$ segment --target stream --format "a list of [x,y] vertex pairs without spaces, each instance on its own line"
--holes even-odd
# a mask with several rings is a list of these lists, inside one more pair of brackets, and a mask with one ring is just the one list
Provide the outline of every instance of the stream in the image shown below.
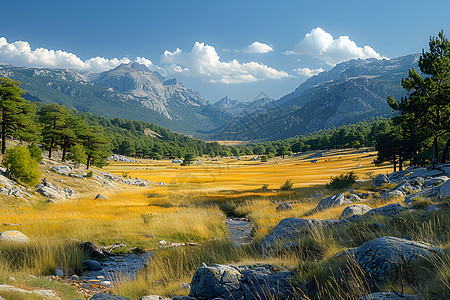
[[[142,269],[153,254],[152,252],[141,254],[129,254],[117,256],[111,256],[100,262],[103,269],[86,271],[81,274],[80,279],[89,283],[107,287],[111,287],[113,283],[121,278],[126,277],[133,279],[140,270]],[[224,222],[226,223],[228,230],[228,239],[236,246],[243,246],[251,243],[253,239],[251,235],[252,227],[251,223],[245,219],[226,219]]]

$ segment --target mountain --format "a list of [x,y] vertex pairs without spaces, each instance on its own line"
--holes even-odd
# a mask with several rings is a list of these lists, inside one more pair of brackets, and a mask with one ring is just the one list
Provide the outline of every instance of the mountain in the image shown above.
[[269,108],[272,103],[273,103],[273,99],[265,97],[260,98],[255,100],[251,102],[242,102],[238,100],[233,100],[227,96],[213,104],[215,107],[220,109],[235,116],[244,116],[259,110]]
[[364,59],[351,60],[337,65],[329,71],[321,73],[310,78],[299,86],[295,91],[264,107],[247,116],[235,119],[232,123],[222,127],[212,134],[221,137],[229,137],[234,140],[272,140],[284,138],[342,125],[349,124],[379,116],[390,116],[392,112],[386,101],[388,94],[398,99],[406,94],[401,85],[401,80],[408,76],[408,70],[417,66],[419,54],[413,54],[388,60]]
[[151,122],[170,129],[187,134],[194,134],[198,131],[209,130],[232,121],[232,115],[215,107],[200,97],[199,93],[186,88],[175,79],[168,79],[159,73],[152,71],[144,65],[137,63],[121,64],[114,69],[98,74],[92,73],[84,74],[69,70],[57,69],[45,69],[16,67],[5,64],[0,64],[0,76],[6,76],[21,81],[22,87],[27,93],[24,97],[30,100],[47,104],[56,102],[81,111],[107,117],[117,117]]

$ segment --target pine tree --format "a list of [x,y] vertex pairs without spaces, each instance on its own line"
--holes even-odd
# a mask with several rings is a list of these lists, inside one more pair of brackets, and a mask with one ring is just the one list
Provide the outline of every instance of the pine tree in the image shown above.
[[442,30],[437,37],[430,37],[428,52],[422,51],[422,55],[419,59],[419,67],[421,71],[425,75],[424,79],[415,69],[409,69],[409,78],[402,80],[402,86],[408,91],[408,95],[398,102],[392,97],[388,97],[388,103],[394,110],[398,110],[401,114],[400,118],[403,126],[410,126],[415,125],[415,130],[417,134],[425,136],[432,140],[433,147],[432,166],[436,165],[438,161],[438,139],[442,136],[450,131],[449,121],[450,117],[450,42],[444,35]]
[[47,105],[42,108],[39,113],[39,121],[43,126],[43,133],[44,143],[47,147],[49,152],[48,157],[51,158],[53,150],[57,144],[62,138],[64,134],[68,134],[67,122],[71,115],[70,111],[64,106],[55,103],[53,104]]
[[83,141],[86,154],[86,169],[90,170],[89,169],[92,164],[98,167],[102,167],[107,165],[107,158],[111,155],[110,148],[110,143],[103,134],[103,128],[100,126],[91,126],[84,137],[83,136]]
[[5,155],[6,147],[6,137],[14,137],[29,141],[36,141],[40,138],[36,133],[39,129],[32,119],[35,114],[35,105],[25,100],[22,96],[24,93],[20,86],[20,81],[14,81],[9,78],[0,78],[0,103],[1,125],[1,138],[2,142],[1,147],[1,153]]

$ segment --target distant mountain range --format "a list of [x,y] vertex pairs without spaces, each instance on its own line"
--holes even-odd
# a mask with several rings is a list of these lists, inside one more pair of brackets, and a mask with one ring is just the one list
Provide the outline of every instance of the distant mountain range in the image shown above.
[[272,140],[285,138],[299,134],[303,134],[340,125],[349,124],[379,116],[390,116],[393,112],[387,104],[387,96],[391,95],[398,99],[406,94],[401,85],[402,78],[407,78],[409,68],[417,68],[419,54],[414,54],[388,60],[365,59],[351,60],[337,65],[329,71],[321,73],[310,78],[299,86],[296,90],[265,107],[261,107],[251,114],[236,118],[232,122],[210,133],[212,139],[243,140]]
[[213,104],[200,97],[199,93],[185,87],[174,78],[170,79],[138,63],[123,64],[114,69],[101,73],[79,73],[74,71],[59,69],[45,69],[18,67],[0,63],[0,76],[6,76],[21,81],[23,89],[27,91],[26,98],[35,102],[52,103],[56,102],[84,112],[90,112],[101,116],[148,121],[175,131],[211,140],[273,140],[356,122],[378,116],[390,116],[392,112],[386,101],[388,94],[398,98],[406,94],[401,85],[401,79],[406,77],[410,68],[417,67],[419,53],[388,60],[362,59],[352,60],[339,64],[329,71],[323,72],[310,78],[299,86],[296,90],[277,100],[261,97],[252,102],[243,102],[226,97]]
[[68,70],[58,69],[44,69],[17,67],[5,64],[0,64],[0,76],[6,76],[22,82],[21,86],[27,93],[24,97],[35,102],[52,103],[56,102],[78,110],[103,116],[148,121],[185,134],[193,134],[198,130],[210,130],[232,121],[233,115],[217,108],[200,97],[199,93],[186,88],[175,79],[168,79],[157,72],[152,71],[144,65],[137,63],[130,63],[121,65],[114,69],[98,74],[89,73],[83,74]]

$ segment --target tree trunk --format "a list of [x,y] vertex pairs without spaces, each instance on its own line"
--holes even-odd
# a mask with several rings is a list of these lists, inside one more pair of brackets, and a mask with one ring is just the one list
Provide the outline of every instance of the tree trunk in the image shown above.
[[395,156],[394,155],[393,162],[394,168],[394,172],[398,171],[397,170],[397,161]]
[[434,168],[438,162],[438,141],[437,136],[435,136],[433,142],[433,152],[432,163],[432,167]]
[[1,153],[4,154],[5,154],[6,148],[6,111],[3,107],[2,116],[2,130],[1,134],[2,142],[2,146]]
[[91,161],[91,157],[89,156],[87,156],[86,166],[86,170],[89,170],[90,168]]
[[440,159],[440,163],[442,164],[446,162],[447,157],[448,149],[450,146],[450,137],[449,137],[445,145]]
[[54,143],[54,135],[52,135],[49,149],[49,153],[48,158],[50,159],[52,155],[52,151]]
[[66,138],[65,137],[63,147],[62,158],[62,162],[66,161],[65,160],[66,153],[68,145],[68,139]]
[[403,159],[401,155],[399,155],[399,171],[402,171],[403,169]]

